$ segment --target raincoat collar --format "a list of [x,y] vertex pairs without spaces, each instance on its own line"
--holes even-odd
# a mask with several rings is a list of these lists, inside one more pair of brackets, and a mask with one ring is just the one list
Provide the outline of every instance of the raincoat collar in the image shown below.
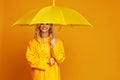
[[38,42],[42,43],[41,42],[49,43],[48,42],[50,41],[50,37],[42,38],[40,36],[37,38]]

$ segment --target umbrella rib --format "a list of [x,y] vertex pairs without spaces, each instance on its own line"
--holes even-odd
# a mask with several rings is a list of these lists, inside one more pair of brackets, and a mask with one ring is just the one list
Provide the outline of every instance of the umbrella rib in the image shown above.
[[59,8],[61,16],[62,15],[65,26],[66,24],[66,20],[65,22],[64,16],[60,8]]
[[38,10],[36,15],[34,15],[34,17],[30,23],[31,24],[32,24],[36,17],[39,13],[39,10]]

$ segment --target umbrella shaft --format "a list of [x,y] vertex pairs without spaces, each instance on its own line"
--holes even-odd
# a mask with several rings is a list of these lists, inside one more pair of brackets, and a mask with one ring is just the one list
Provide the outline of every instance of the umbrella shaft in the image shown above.
[[53,6],[55,6],[55,0],[53,0]]

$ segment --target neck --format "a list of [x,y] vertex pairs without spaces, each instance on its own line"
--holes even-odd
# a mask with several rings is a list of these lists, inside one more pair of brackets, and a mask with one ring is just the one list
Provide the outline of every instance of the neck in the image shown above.
[[49,33],[47,32],[42,32],[41,37],[43,38],[47,38],[49,35]]

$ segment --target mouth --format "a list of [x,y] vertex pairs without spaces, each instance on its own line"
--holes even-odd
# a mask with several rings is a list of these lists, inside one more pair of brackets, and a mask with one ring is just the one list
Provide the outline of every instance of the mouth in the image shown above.
[[44,27],[41,29],[46,30],[49,28]]

